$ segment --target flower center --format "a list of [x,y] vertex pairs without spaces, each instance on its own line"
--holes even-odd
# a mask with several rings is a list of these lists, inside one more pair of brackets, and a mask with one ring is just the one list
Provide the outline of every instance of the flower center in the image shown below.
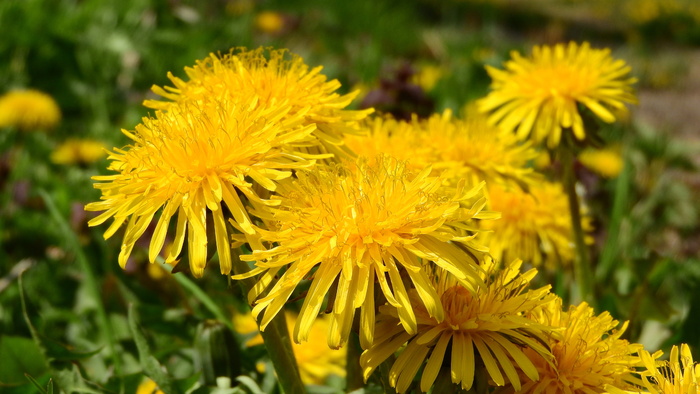
[[473,318],[471,311],[471,305],[473,301],[472,294],[466,289],[460,285],[456,285],[449,288],[442,294],[441,299],[442,304],[445,311],[445,321],[454,329],[458,329],[464,323]]

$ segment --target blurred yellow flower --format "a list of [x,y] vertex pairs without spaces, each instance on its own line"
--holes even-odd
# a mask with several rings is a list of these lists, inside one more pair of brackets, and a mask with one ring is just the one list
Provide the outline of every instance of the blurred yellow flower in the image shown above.
[[272,34],[276,34],[280,32],[284,28],[285,24],[285,20],[282,14],[272,11],[263,11],[256,15],[255,22],[257,29],[265,33]]
[[[315,339],[301,344],[292,341],[292,346],[303,383],[320,385],[324,384],[330,374],[345,377],[346,348],[334,349],[329,348],[325,342],[320,339],[327,335],[330,322],[328,317],[324,315],[316,319],[310,330],[310,337]],[[239,334],[248,335],[257,332],[257,324],[251,314],[234,314],[234,327]],[[285,316],[290,332],[296,323],[298,317],[293,313],[286,311]],[[246,341],[246,346],[255,346],[263,343],[262,338],[259,334]]]
[[[480,240],[489,247],[489,252],[498,261],[508,261],[518,257],[535,266],[545,265],[548,269],[552,269],[570,265],[575,259],[575,247],[567,197],[561,184],[546,182],[530,185],[527,191],[517,188],[505,188],[494,184],[488,188],[490,209],[501,214],[501,219],[480,222],[482,229],[492,231],[479,233]],[[584,216],[581,223],[585,232],[591,230],[590,217]],[[587,242],[593,242],[589,236]]]
[[428,92],[432,90],[436,86],[440,79],[444,77],[446,72],[444,68],[436,65],[423,65],[419,67],[419,68],[417,73],[413,75],[411,81],[415,84],[421,87],[424,91]]
[[[433,279],[444,311],[444,319],[438,319],[428,313],[413,290],[409,293],[418,321],[418,330],[414,333],[407,333],[398,322],[398,309],[387,305],[380,307],[376,332],[375,343],[361,355],[360,361],[366,380],[378,366],[408,342],[394,363],[389,373],[389,383],[401,393],[406,391],[423,363],[428,358],[420,380],[420,391],[427,392],[432,387],[443,363],[450,366],[452,382],[461,385],[462,389],[469,390],[474,383],[477,365],[485,365],[490,380],[500,387],[509,382],[518,390],[522,381],[515,368],[525,372],[525,381],[538,380],[538,372],[534,364],[523,352],[525,348],[547,359],[551,358],[548,349],[542,345],[551,329],[541,323],[525,318],[523,314],[552,301],[554,296],[549,293],[549,286],[525,291],[536,272],[535,268],[520,274],[521,261],[514,261],[502,270],[495,270],[493,262],[487,259],[483,279],[486,284],[470,291],[441,270]],[[452,355],[446,354],[449,348]]]
[[317,138],[306,143],[312,153],[330,153],[343,156],[350,154],[342,145],[344,135],[359,133],[357,122],[371,113],[371,109],[358,111],[344,110],[359,92],[342,95],[335,92],[341,85],[337,80],[328,81],[326,76],[321,74],[322,66],[310,69],[298,55],[288,53],[287,51],[261,48],[250,50],[241,48],[224,55],[212,54],[192,67],[184,68],[190,80],[186,81],[167,73],[174,87],[152,87],[153,92],[171,101],[147,100],[143,102],[145,106],[156,109],[167,110],[183,102],[197,103],[209,100],[213,97],[229,100],[233,100],[252,107],[275,108],[282,105],[291,107],[286,117],[302,117],[304,124],[317,126],[312,135]]
[[[471,241],[473,236],[464,235],[463,230],[471,219],[482,217],[481,209],[485,203],[479,187],[468,190],[464,188],[444,189],[442,179],[428,176],[430,168],[418,173],[410,172],[403,163],[391,157],[380,156],[372,160],[359,160],[357,164],[350,163],[348,167],[297,173],[299,179],[283,184],[278,190],[281,206],[266,210],[271,230],[260,230],[262,239],[277,246],[269,250],[256,250],[250,255],[240,256],[243,261],[256,261],[257,267],[246,276],[264,273],[249,296],[249,302],[256,302],[252,312],[256,317],[264,312],[259,320],[263,329],[282,308],[301,280],[309,277],[313,278],[292,335],[297,342],[308,340],[310,326],[316,318],[328,292],[335,294],[327,307],[331,311],[328,343],[331,348],[338,348],[347,341],[356,309],[360,308],[360,337],[363,348],[372,343],[375,315],[375,281],[390,304],[399,308],[400,322],[408,332],[416,332],[416,320],[404,282],[414,285],[429,314],[442,320],[443,311],[426,272],[430,261],[448,270],[474,288],[482,283],[476,259],[485,250]],[[275,283],[271,284],[282,268],[284,272]],[[460,208],[461,203],[470,208]]]
[[[671,352],[669,360],[665,361],[657,361],[656,359],[660,357],[660,352],[653,354],[643,350],[639,352],[646,370],[640,371],[642,383],[640,385],[646,392],[654,394],[696,394],[700,393],[700,364],[694,361],[688,344],[681,344],[680,350],[678,346],[673,346]],[[612,386],[608,386],[606,392],[610,394],[626,394],[639,393],[639,390],[625,390]]]
[[562,311],[561,299],[542,308],[530,317],[542,324],[558,328],[546,341],[554,357],[554,361],[545,359],[528,348],[524,352],[535,365],[540,376],[539,381],[526,382],[522,387],[509,387],[504,393],[582,394],[595,393],[603,393],[606,385],[628,389],[633,387],[630,382],[636,381],[634,375],[635,367],[641,365],[641,359],[633,354],[641,350],[642,346],[638,344],[631,344],[626,340],[620,339],[627,326],[625,322],[618,330],[618,321],[614,320],[607,311],[595,316],[593,309],[585,303],[570,307],[568,311]]
[[86,211],[105,211],[89,222],[90,226],[98,225],[112,217],[114,221],[104,234],[108,239],[128,220],[119,258],[120,265],[124,267],[137,239],[141,237],[159,210],[163,209],[150,242],[149,259],[153,263],[163,247],[171,219],[177,212],[177,222],[174,240],[166,256],[166,262],[173,263],[180,255],[187,232],[190,269],[196,277],[202,276],[207,260],[207,223],[213,225],[221,272],[227,275],[231,270],[231,238],[226,221],[229,214],[233,217],[231,224],[239,231],[249,236],[248,240],[255,247],[256,236],[246,209],[245,199],[253,205],[275,204],[259,197],[259,190],[275,191],[278,181],[291,176],[291,170],[310,166],[314,163],[296,154],[290,144],[307,141],[314,129],[314,125],[305,125],[301,114],[289,115],[290,106],[280,103],[275,107],[252,107],[246,102],[240,104],[227,99],[211,99],[197,103],[183,103],[166,111],[156,111],[155,117],[147,117],[132,131],[122,130],[134,142],[130,147],[110,151],[110,169],[117,174],[93,177],[102,193],[101,201],[87,204]]
[[141,382],[137,388],[136,394],[166,394],[161,390],[159,389],[157,385],[153,380],[147,378]]
[[489,122],[500,126],[505,134],[515,132],[519,140],[529,137],[537,143],[546,139],[549,149],[559,145],[563,128],[570,129],[578,140],[583,140],[585,136],[583,120],[577,109],[578,104],[585,106],[604,122],[611,123],[616,120],[612,110],[626,111],[625,103],[636,103],[637,99],[631,86],[637,80],[628,76],[631,69],[624,61],[611,58],[609,49],[592,49],[586,41],[580,45],[574,42],[552,46],[534,46],[531,58],[526,58],[514,51],[511,59],[505,63],[506,71],[487,66],[487,71],[492,78],[491,93],[479,100],[479,107],[481,111],[490,113]]
[[51,161],[57,164],[89,164],[95,162],[100,159],[107,156],[106,146],[101,142],[89,139],[68,139],[58,146],[51,154]]
[[61,118],[61,111],[54,99],[49,95],[39,91],[38,90],[17,90],[8,92],[0,97],[0,127],[15,127],[24,130],[48,130],[56,126]]
[[606,178],[616,178],[622,170],[624,164],[619,147],[609,147],[602,149],[587,149],[580,153],[578,158],[581,163],[586,167]]

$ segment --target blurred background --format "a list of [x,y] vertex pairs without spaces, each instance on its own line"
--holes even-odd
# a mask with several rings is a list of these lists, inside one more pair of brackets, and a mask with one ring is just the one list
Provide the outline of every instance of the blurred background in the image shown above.
[[[117,266],[120,233],[105,242],[102,228],[88,228],[84,204],[100,199],[89,177],[108,173],[105,148],[123,147],[128,141],[119,129],[132,130],[148,112],[141,101],[157,98],[150,90],[152,85],[171,85],[166,73],[185,78],[184,68],[212,53],[228,52],[230,48],[268,46],[287,49],[302,56],[310,66],[322,65],[325,75],[342,83],[342,93],[360,89],[355,108],[371,106],[401,118],[460,109],[487,93],[490,80],[483,66],[501,67],[513,50],[529,56],[533,45],[589,41],[594,48],[606,47],[632,67],[639,99],[629,118],[607,130],[605,145],[613,148],[624,165],[610,177],[581,165],[579,171],[595,224],[594,256],[598,262],[599,308],[631,323],[626,338],[643,343],[651,351],[689,342],[700,359],[700,234],[699,230],[700,98],[700,2],[693,0],[324,0],[189,0],[1,0],[0,5],[0,95],[30,88],[45,93],[26,100],[43,111],[29,124],[13,124],[10,120],[20,109],[7,96],[0,100],[0,393],[41,393],[51,379],[83,392],[134,392],[143,385],[145,372],[155,365],[165,366],[184,391],[200,379],[196,338],[208,337],[202,322],[212,319],[235,331],[233,339],[242,342],[248,334],[236,328],[231,317],[244,312],[238,288],[214,272],[197,281],[169,274],[159,264],[149,265],[144,250],[135,252],[125,271]],[[265,353],[258,346],[224,357],[246,359],[237,368],[254,377],[264,392],[276,390],[270,370],[254,365]],[[144,330],[129,329],[128,304],[133,304]],[[336,392],[343,389],[342,380],[326,380],[318,392]],[[142,333],[150,344],[148,352],[138,345]]]

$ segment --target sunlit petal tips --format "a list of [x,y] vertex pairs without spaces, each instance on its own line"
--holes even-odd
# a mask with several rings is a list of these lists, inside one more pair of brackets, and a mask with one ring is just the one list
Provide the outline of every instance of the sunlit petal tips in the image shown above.
[[571,130],[577,140],[585,139],[583,119],[578,109],[579,105],[585,107],[604,122],[610,123],[615,121],[615,111],[625,111],[625,103],[637,103],[632,86],[637,80],[629,76],[631,69],[624,61],[611,58],[609,49],[592,49],[588,43],[578,44],[573,42],[553,46],[534,46],[531,57],[524,57],[514,51],[511,59],[504,64],[505,70],[487,67],[487,71],[492,78],[491,93],[477,103],[481,111],[489,113],[489,122],[500,126],[505,133],[515,133],[521,140],[528,137],[538,143],[545,140],[549,149],[558,146],[564,129]]

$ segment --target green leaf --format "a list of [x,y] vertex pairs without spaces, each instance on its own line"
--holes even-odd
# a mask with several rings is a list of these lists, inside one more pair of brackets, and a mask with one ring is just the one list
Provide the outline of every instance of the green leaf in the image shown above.
[[143,368],[146,375],[156,382],[160,389],[166,393],[181,393],[179,389],[174,383],[172,379],[158,361],[151,353],[148,343],[141,330],[139,318],[137,313],[133,304],[130,303],[128,313],[129,325],[136,344],[139,355],[140,363]]
[[1,357],[0,368],[0,381],[4,384],[22,384],[26,382],[25,374],[38,376],[46,372],[48,368],[46,361],[39,347],[32,339],[28,338],[12,336],[2,336],[0,339],[0,353]]
[[101,347],[93,351],[81,352],[73,350],[70,346],[62,344],[50,338],[41,335],[42,341],[46,348],[46,352],[48,357],[53,360],[70,361],[85,359],[93,356],[99,353],[102,349]]
[[41,384],[34,379],[30,374],[25,374],[25,377],[38,389],[41,394],[47,394],[47,391],[43,388]]

